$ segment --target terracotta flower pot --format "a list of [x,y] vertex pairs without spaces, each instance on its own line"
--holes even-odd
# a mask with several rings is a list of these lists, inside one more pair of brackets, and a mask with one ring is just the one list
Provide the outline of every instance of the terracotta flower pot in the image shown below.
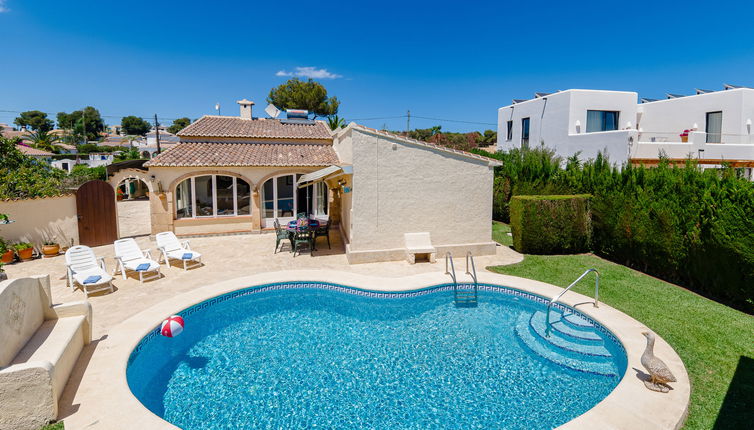
[[43,245],[42,250],[42,252],[45,257],[50,257],[58,255],[60,251],[60,246],[59,244],[56,244],[52,245]]
[[19,250],[18,249],[17,254],[22,261],[29,260],[33,258],[33,248],[25,248],[27,249]]
[[681,142],[686,143],[688,142],[688,136],[684,136],[682,135],[680,136],[681,138]]
[[12,249],[8,249],[0,258],[1,263],[11,263],[13,260],[14,255],[14,251]]

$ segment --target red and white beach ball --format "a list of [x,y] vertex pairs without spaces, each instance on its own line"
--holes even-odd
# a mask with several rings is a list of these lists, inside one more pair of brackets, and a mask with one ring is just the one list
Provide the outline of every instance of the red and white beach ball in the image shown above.
[[184,329],[184,321],[182,317],[177,315],[174,315],[169,317],[162,322],[161,329],[161,334],[166,337],[175,337],[179,335]]

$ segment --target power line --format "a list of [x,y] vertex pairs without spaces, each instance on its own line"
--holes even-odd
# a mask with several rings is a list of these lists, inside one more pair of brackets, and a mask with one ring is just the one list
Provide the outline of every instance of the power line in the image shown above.
[[407,118],[407,126],[411,127],[409,122],[411,118],[415,118],[429,120],[445,122],[449,122],[471,124],[482,125],[497,126],[497,124],[493,123],[470,121],[459,120],[438,118],[428,117],[419,116],[411,114],[410,111],[407,114],[395,116],[378,117],[366,118],[354,118],[350,121],[364,121],[375,120],[396,119]]
[[[352,118],[351,121],[372,121],[377,120],[400,119],[407,118],[407,126],[410,126],[410,119],[413,118],[436,121],[445,122],[468,124],[492,126],[498,126],[494,123],[449,119],[413,115],[407,110],[407,114],[390,116],[359,118]],[[8,110],[0,110],[0,113],[22,114],[22,111]],[[112,115],[99,115],[103,118],[122,118],[126,116]],[[160,117],[158,118],[164,121],[174,121],[180,118]],[[151,121],[153,120],[153,116],[137,116],[144,120]],[[57,115],[50,112],[43,112],[51,117]]]

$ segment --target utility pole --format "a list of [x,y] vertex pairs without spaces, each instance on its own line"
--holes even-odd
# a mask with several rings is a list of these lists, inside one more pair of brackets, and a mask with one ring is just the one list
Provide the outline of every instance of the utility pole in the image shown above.
[[86,113],[85,107],[82,111],[82,120],[83,132],[84,144],[86,144],[88,143],[87,132],[86,134],[86,130],[85,111]]
[[156,135],[157,152],[158,156],[161,152],[160,140],[159,133],[159,124],[157,120],[157,114],[155,114],[154,117],[154,123]]
[[407,121],[406,136],[408,136],[410,129],[410,110],[407,110]]

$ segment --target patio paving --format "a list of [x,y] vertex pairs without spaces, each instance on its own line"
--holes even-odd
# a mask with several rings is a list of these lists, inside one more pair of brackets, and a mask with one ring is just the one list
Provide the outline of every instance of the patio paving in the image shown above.
[[117,202],[118,222],[120,237],[132,237],[136,236],[149,235],[151,231],[150,221],[150,204],[149,200],[144,199],[142,200],[135,200],[121,201]]
[[[349,265],[339,235],[333,231],[331,235],[332,250],[327,250],[325,241],[320,239],[318,247],[325,249],[314,252],[314,257],[306,253],[294,258],[288,250],[274,254],[275,234],[204,237],[190,239],[191,247],[202,254],[203,267],[187,271],[178,266],[162,267],[164,278],[142,284],[135,278],[122,279],[120,275],[114,280],[115,292],[90,295],[89,300],[93,308],[93,341],[82,352],[61,399],[59,419],[65,420],[66,429],[95,428],[99,417],[108,411],[87,409],[88,399],[95,399],[104,388],[95,377],[88,377],[93,369],[108,369],[109,362],[98,360],[98,350],[109,348],[107,335],[110,330],[126,319],[158,303],[185,292],[230,279],[273,271],[324,269],[383,277],[400,277],[429,272],[444,272],[444,262],[439,258],[436,264],[422,263],[411,265],[404,261]],[[58,303],[85,300],[83,292],[66,287],[64,256],[53,257],[4,266],[10,279],[49,273],[51,279],[53,302]],[[476,268],[482,272],[486,266],[513,264],[522,260],[523,256],[504,246],[498,246],[496,255],[476,257]],[[95,254],[106,258],[107,267],[111,272],[114,268],[113,245],[94,247]],[[145,235],[135,239],[144,250],[151,248],[153,259],[159,258],[155,243]],[[465,279],[463,257],[458,255],[456,263],[459,277]]]

